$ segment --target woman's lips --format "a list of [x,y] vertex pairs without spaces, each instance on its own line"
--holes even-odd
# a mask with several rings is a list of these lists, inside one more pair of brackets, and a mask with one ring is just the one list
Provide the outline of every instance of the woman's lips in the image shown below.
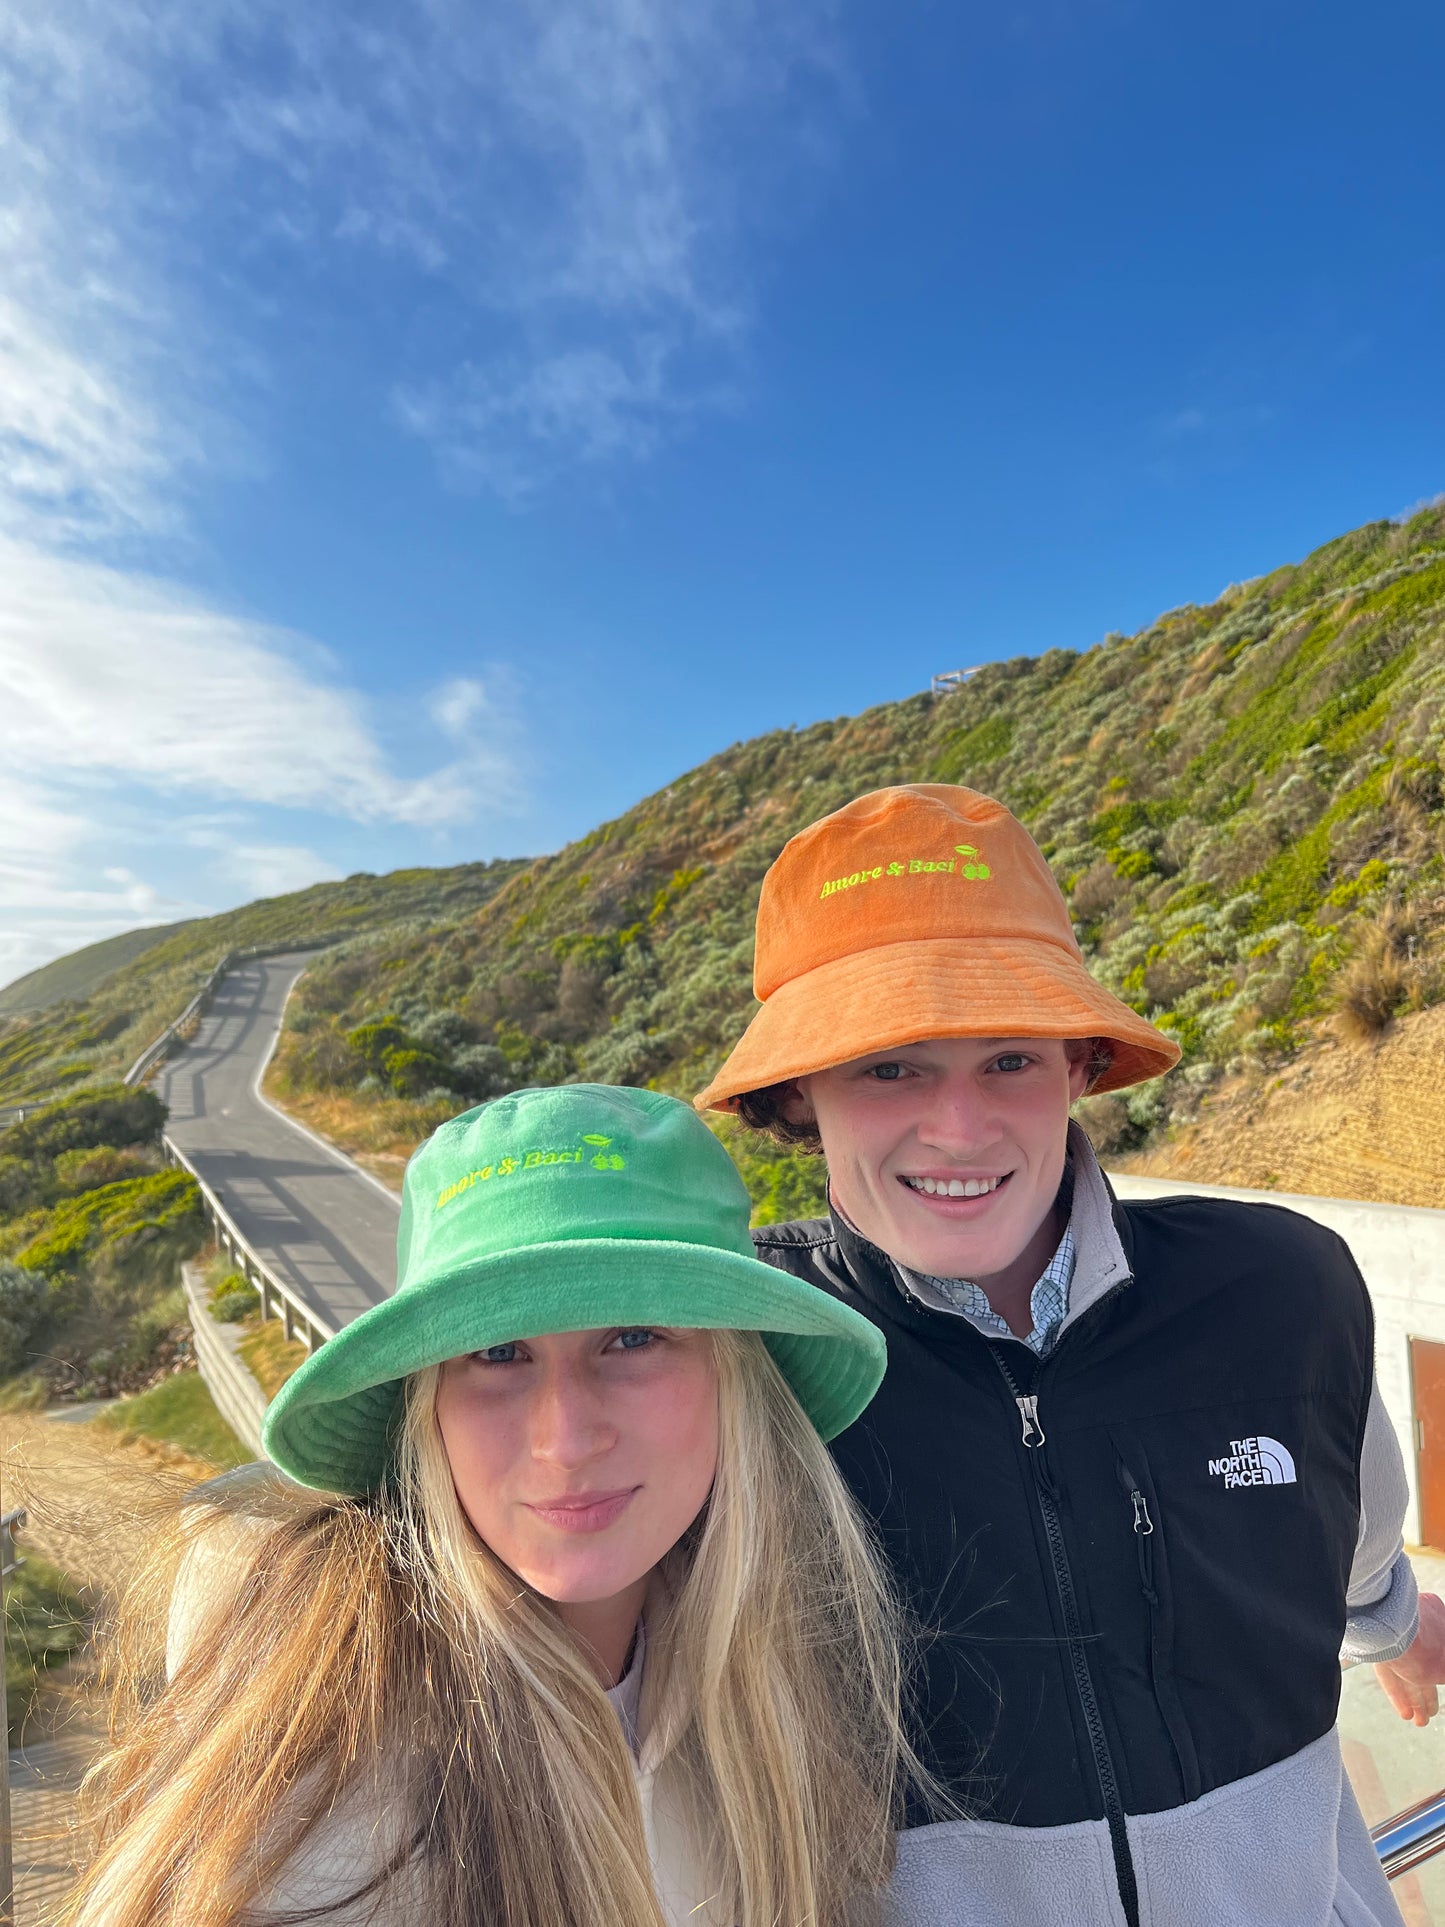
[[543,1502],[524,1502],[527,1509],[544,1522],[565,1532],[588,1533],[604,1530],[622,1515],[640,1487],[633,1487],[609,1493],[570,1495]]

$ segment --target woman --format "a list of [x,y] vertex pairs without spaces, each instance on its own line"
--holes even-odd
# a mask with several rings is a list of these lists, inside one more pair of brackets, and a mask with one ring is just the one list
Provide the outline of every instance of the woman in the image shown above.
[[878,1910],[902,1777],[916,1770],[899,1731],[899,1634],[881,1570],[823,1444],[865,1408],[883,1374],[883,1340],[862,1317],[752,1258],[745,1189],[718,1141],[682,1103],[653,1092],[579,1085],[514,1093],[445,1124],[408,1165],[399,1241],[399,1289],[308,1359],[273,1402],[264,1431],[269,1454],[296,1485],[197,1507],[171,1615],[167,1689],[141,1709],[100,1771],[100,1849],[68,1918],[79,1927],[425,1921],[472,1927],[850,1927]]

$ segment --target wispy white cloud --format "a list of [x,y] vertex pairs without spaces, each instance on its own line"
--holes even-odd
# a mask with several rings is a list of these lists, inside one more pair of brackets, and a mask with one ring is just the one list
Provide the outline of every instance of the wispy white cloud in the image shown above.
[[241,843],[227,852],[229,870],[250,897],[270,897],[301,889],[318,882],[339,879],[340,868],[303,846]]
[[[72,515],[149,525],[177,468],[195,453],[194,414],[213,406],[207,456],[229,439],[214,368],[235,365],[237,336],[263,305],[278,257],[367,262],[417,274],[451,298],[440,335],[417,334],[416,364],[394,369],[397,420],[444,443],[452,470],[518,493],[518,477],[551,476],[568,459],[635,458],[729,392],[758,291],[753,244],[780,216],[779,178],[805,197],[845,96],[832,1],[527,0],[488,10],[457,0],[361,0],[347,8],[301,9],[278,0],[106,0],[0,0],[0,57],[14,76],[0,118],[7,167],[0,197],[0,278],[12,305],[0,328],[14,419],[0,415],[0,443],[18,454],[12,489]],[[464,437],[417,397],[446,394],[449,364],[471,425],[472,461],[457,459]]]
[[[844,97],[832,1],[523,0],[489,9],[461,0],[370,0],[319,9],[261,0],[0,0],[0,981],[62,950],[136,923],[203,911],[202,893],[292,887],[333,870],[305,828],[262,821],[268,810],[429,831],[517,799],[515,732],[499,728],[492,683],[463,677],[410,705],[447,739],[441,754],[400,756],[373,708],[300,637],[218,608],[174,579],[188,562],[193,492],[214,474],[258,468],[257,400],[275,377],[273,324],[278,283],[391,278],[419,318],[396,365],[374,368],[370,407],[435,446],[447,474],[521,502],[558,474],[643,460],[703,412],[735,405],[758,288],[753,242],[778,216],[780,171],[804,194]],[[143,853],[180,829],[213,818],[207,875],[167,891]]]
[[[299,811],[364,825],[399,825],[426,832],[467,821],[482,806],[505,811],[516,803],[517,777],[508,753],[473,740],[484,699],[480,682],[453,684],[448,709],[466,752],[413,775],[399,769],[358,692],[303,665],[297,639],[215,609],[170,584],[0,538],[0,916],[0,981],[62,951],[137,923],[196,913],[246,895],[272,895],[340,873],[334,863],[304,845],[256,835],[267,813]],[[179,844],[207,855],[196,881],[213,894],[210,904],[168,901],[147,873],[146,854]]]
[[729,395],[724,385],[680,391],[669,381],[666,350],[659,339],[642,341],[628,361],[610,351],[582,347],[527,364],[469,365],[423,389],[397,391],[395,412],[406,427],[434,442],[446,473],[461,482],[481,482],[512,503],[524,501],[565,469],[651,456],[670,429],[703,408],[723,406]]
[[221,614],[164,583],[0,541],[0,678],[8,697],[0,724],[0,756],[12,771],[139,779],[157,791],[243,798],[249,803],[322,810],[362,822],[384,820],[420,826],[438,826],[470,815],[484,790],[504,788],[511,779],[506,763],[443,767],[415,778],[391,769],[355,692],[309,675],[293,660],[296,641],[255,623]]
[[140,924],[186,915],[184,908],[166,909],[158,893],[122,865],[95,865],[88,856],[96,837],[96,825],[83,811],[65,808],[54,795],[42,794],[33,779],[0,765],[0,985],[66,952]]
[[466,739],[488,708],[488,698],[483,684],[475,678],[454,678],[434,693],[430,707],[433,720],[449,737]]

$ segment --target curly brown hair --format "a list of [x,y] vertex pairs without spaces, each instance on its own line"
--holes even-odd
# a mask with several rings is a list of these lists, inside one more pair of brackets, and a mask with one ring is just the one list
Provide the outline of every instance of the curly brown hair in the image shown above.
[[[733,1102],[734,1112],[744,1125],[767,1136],[780,1145],[808,1154],[821,1154],[823,1146],[816,1122],[811,1118],[803,1122],[795,1122],[785,1115],[784,1106],[799,1095],[795,1080],[787,1080],[738,1095]],[[1086,1091],[1092,1091],[1112,1066],[1114,1054],[1113,1043],[1106,1038],[1066,1039],[1065,1044],[1087,1049],[1089,1072]]]
[[796,1124],[784,1115],[783,1104],[798,1095],[796,1082],[789,1080],[739,1095],[734,1099],[733,1107],[736,1115],[747,1126],[766,1135],[781,1145],[810,1154],[821,1154],[822,1142],[815,1120]]

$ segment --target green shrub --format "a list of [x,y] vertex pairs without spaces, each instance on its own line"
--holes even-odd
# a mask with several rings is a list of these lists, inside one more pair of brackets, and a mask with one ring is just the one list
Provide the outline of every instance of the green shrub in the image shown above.
[[177,1285],[146,1302],[125,1305],[117,1322],[121,1334],[116,1349],[117,1366],[122,1373],[149,1368],[164,1362],[179,1349],[190,1350],[189,1308],[184,1289]]
[[392,1091],[400,1097],[417,1098],[446,1083],[447,1066],[431,1053],[420,1049],[392,1047],[386,1050],[382,1058],[382,1069]]
[[352,1046],[333,1021],[317,1012],[303,1009],[297,1012],[296,1041],[288,1033],[288,1047],[279,1063],[278,1078],[282,1088],[288,1091],[325,1091],[354,1089],[367,1072],[366,1061]]
[[50,1320],[49,1287],[43,1275],[6,1260],[0,1260],[0,1379],[10,1379],[31,1366],[35,1349]]
[[411,1043],[403,1026],[393,1017],[385,1017],[359,1025],[346,1034],[346,1042],[372,1073],[381,1072],[387,1052],[409,1048]]
[[155,1171],[157,1167],[157,1156],[145,1146],[120,1147],[104,1145],[74,1149],[60,1153],[54,1160],[53,1167],[57,1187],[64,1192],[73,1193],[95,1189]]
[[149,1089],[115,1085],[76,1093],[38,1110],[0,1135],[0,1154],[28,1159],[54,1159],[66,1151],[104,1146],[121,1147],[156,1142],[167,1116],[166,1105]]
[[260,1309],[261,1293],[252,1286],[243,1283],[238,1287],[217,1293],[210,1301],[209,1310],[212,1317],[222,1323],[239,1322]]
[[108,1246],[114,1258],[171,1234],[168,1243],[187,1257],[198,1247],[205,1228],[196,1181],[183,1171],[168,1170],[144,1177],[121,1181],[58,1203],[46,1215],[46,1223],[16,1255],[20,1263],[53,1279],[77,1272],[87,1256]]
[[40,1162],[15,1156],[0,1156],[0,1219],[18,1216],[42,1202],[47,1191],[45,1167]]
[[762,1225],[814,1218],[827,1213],[827,1168],[821,1156],[783,1147],[763,1135],[751,1132],[729,1117],[713,1115],[708,1120],[729,1150],[754,1200],[753,1224]]
[[56,1567],[22,1548],[23,1564],[5,1583],[5,1678],[10,1746],[17,1745],[46,1674],[65,1663],[84,1643],[89,1633],[88,1612],[78,1591]]

